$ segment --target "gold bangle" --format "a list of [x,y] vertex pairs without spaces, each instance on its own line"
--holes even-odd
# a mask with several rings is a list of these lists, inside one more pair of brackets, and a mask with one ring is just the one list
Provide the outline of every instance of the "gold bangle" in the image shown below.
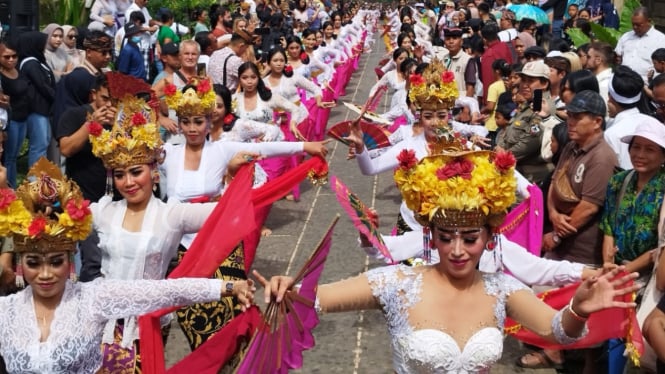
[[572,317],[576,320],[580,322],[585,322],[587,321],[589,317],[584,317],[580,315],[574,311],[573,306],[574,296],[570,301],[567,307]]

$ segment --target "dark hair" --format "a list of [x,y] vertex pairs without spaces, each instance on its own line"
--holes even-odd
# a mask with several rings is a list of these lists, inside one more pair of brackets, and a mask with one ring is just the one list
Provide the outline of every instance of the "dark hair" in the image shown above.
[[562,153],[564,147],[570,140],[568,133],[568,130],[566,122],[561,122],[554,126],[552,130],[552,137],[557,141],[558,145],[557,152],[552,155],[552,162],[555,166],[557,164]]
[[417,60],[416,60],[412,58],[407,58],[402,62],[398,68],[399,68],[399,72],[403,74],[404,76],[408,78],[407,74],[412,67],[417,65]]
[[590,48],[590,43],[585,43],[576,48],[579,55],[579,52],[584,52],[582,53],[588,54],[589,46]]
[[528,29],[537,24],[535,20],[530,18],[522,18],[519,23],[518,30],[520,32],[522,32]]
[[510,121],[512,117],[513,112],[516,108],[516,104],[511,101],[510,101],[503,104],[497,106],[496,111],[495,109],[495,114],[497,113],[503,116],[506,120]]
[[191,11],[190,20],[194,22],[198,20],[198,18],[202,15],[205,10],[204,9],[200,7],[197,7]]
[[570,46],[566,40],[561,38],[554,38],[550,40],[549,47],[549,51],[559,51],[563,53],[570,51]]
[[415,71],[416,74],[422,74],[424,71],[429,65],[429,63],[423,63],[425,62],[418,64]]
[[404,39],[408,37],[411,41],[413,44],[413,40],[411,37],[408,33],[401,33],[398,35],[397,42],[397,46],[400,47],[401,47],[402,43],[404,40]]
[[399,47],[395,49],[392,54],[392,58],[394,61],[397,60],[398,57],[404,53],[407,53],[407,57],[408,56],[408,52],[405,48]]
[[565,72],[566,74],[570,73],[571,67],[570,61],[564,57],[558,56],[551,57],[545,57],[544,62],[548,67],[556,69],[559,72]]
[[287,56],[285,50],[280,47],[276,47],[271,49],[268,53],[267,58],[267,63],[270,63],[271,60],[276,54],[281,53],[284,58],[285,62],[285,67],[282,73],[282,74],[288,78],[292,77],[294,73],[293,71],[288,72],[286,68],[287,64]]
[[202,54],[207,48],[209,48],[211,44],[211,42],[209,38],[210,32],[208,31],[202,31],[197,33],[196,32],[194,39],[199,45]]
[[[642,92],[644,86],[644,82],[641,76],[630,68],[624,65],[620,65],[615,68],[613,77],[610,84],[619,96],[632,97],[636,96]],[[626,104],[615,101],[615,103],[623,109],[638,108],[643,113],[647,114],[650,112],[647,99],[642,94],[639,100],[634,103]]]
[[496,60],[492,62],[492,69],[494,70],[498,70],[500,73],[502,77],[507,77],[510,75],[511,71],[510,66],[505,59],[496,59]]
[[490,8],[489,4],[483,2],[477,6],[479,12],[486,13],[490,13]]
[[593,49],[600,54],[601,58],[604,64],[608,65],[612,65],[615,60],[615,54],[614,50],[610,44],[603,42],[592,42],[589,47],[589,49]]
[[302,63],[306,65],[309,64],[310,60],[308,55],[304,52],[301,39],[297,36],[295,35],[291,35],[286,38],[286,42],[287,50],[289,45],[295,43],[299,45],[300,47],[301,52],[299,57]]
[[230,124],[223,123],[223,131],[227,132],[231,130],[235,124],[237,117],[231,110],[232,106],[232,96],[230,90],[225,86],[221,84],[213,84],[213,90],[217,96],[221,98],[225,108],[227,115],[231,113],[234,117]]
[[665,61],[665,48],[658,48],[652,53],[651,58],[653,60],[658,61],[656,62],[661,62]]
[[494,41],[498,39],[498,35],[499,29],[497,24],[493,22],[485,24],[482,28],[481,33],[482,37],[488,41]]
[[134,12],[130,13],[130,17],[129,22],[131,22],[133,23],[138,21],[139,22],[143,24],[146,22],[145,16],[144,16],[143,12],[139,11],[132,11]]
[[[580,29],[583,33],[584,34],[588,36],[591,36],[591,26],[590,22],[586,19],[579,18],[579,14],[575,21],[575,27]],[[583,9],[579,12],[585,11],[589,11],[586,9]]]
[[523,68],[523,64],[519,62],[515,63],[514,62],[511,66],[510,64],[511,74],[521,72],[522,68]]
[[665,84],[665,74],[659,74],[653,79],[652,84],[653,87],[661,86],[661,85]]
[[174,18],[173,14],[170,9],[166,8],[160,8],[159,11],[160,21],[163,23],[167,22],[173,19]]
[[252,62],[249,61],[242,64],[238,69],[238,78],[247,70],[252,70],[257,77],[258,82],[257,83],[257,91],[260,98],[264,101],[269,101],[272,96],[272,92],[265,85],[265,84],[261,78],[259,70],[257,66]]
[[598,81],[594,74],[591,71],[584,69],[569,73],[561,80],[560,84],[561,90],[568,83],[571,91],[575,93],[575,94],[585,90],[590,90],[599,93],[599,86]]
[[[304,12],[307,8],[307,1],[305,0],[297,0],[293,3],[295,4],[295,8],[302,12],[303,10]],[[304,2],[304,6],[300,6],[300,2],[302,1]]]

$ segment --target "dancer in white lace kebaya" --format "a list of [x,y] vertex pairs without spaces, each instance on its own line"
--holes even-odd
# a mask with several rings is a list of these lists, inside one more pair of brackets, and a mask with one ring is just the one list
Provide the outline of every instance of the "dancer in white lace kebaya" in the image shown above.
[[217,300],[222,296],[237,296],[245,308],[252,303],[254,289],[252,281],[226,282],[212,279],[134,280],[127,281],[98,279],[89,283],[75,283],[70,280],[70,270],[73,266],[72,256],[76,248],[76,241],[87,236],[91,229],[92,218],[87,201],[84,201],[78,186],[62,177],[58,168],[43,158],[31,169],[30,174],[38,178],[32,182],[26,182],[14,192],[8,189],[0,190],[4,199],[0,207],[0,214],[12,220],[0,220],[0,236],[14,236],[19,264],[28,287],[17,293],[0,299],[0,353],[4,359],[8,373],[96,373],[102,365],[101,341],[104,327],[108,321],[130,315],[139,315],[170,306]]
[[[636,305],[631,302],[614,301],[615,297],[633,292],[637,287],[627,283],[638,276],[634,273],[613,280],[622,268],[584,281],[567,307],[557,312],[540,300],[523,284],[506,274],[487,274],[476,269],[484,250],[494,250],[496,229],[501,225],[507,210],[515,201],[516,182],[514,171],[515,159],[511,154],[468,150],[451,133],[441,133],[437,140],[428,142],[427,155],[419,157],[415,151],[406,149],[399,154],[394,177],[403,199],[416,221],[424,227],[425,247],[437,250],[440,260],[437,264],[415,267],[401,265],[377,268],[350,279],[318,287],[316,308],[323,313],[368,309],[381,309],[385,316],[393,350],[393,365],[396,373],[487,373],[502,354],[504,320],[508,316],[545,339],[562,344],[568,344],[585,335],[587,318],[593,313],[611,307],[629,308]],[[455,102],[447,92],[457,85],[453,80],[447,81],[443,66],[435,59],[422,81],[416,81],[412,99],[419,107],[435,111],[448,108]],[[273,296],[278,303],[293,286],[292,278],[277,276],[268,281],[255,271],[255,276],[264,287],[267,301]],[[431,258],[431,253],[425,253],[425,258]]]

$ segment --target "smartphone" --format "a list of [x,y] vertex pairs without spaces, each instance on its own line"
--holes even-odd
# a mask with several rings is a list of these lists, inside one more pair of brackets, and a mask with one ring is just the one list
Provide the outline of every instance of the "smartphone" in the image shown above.
[[197,75],[201,77],[206,76],[207,76],[206,65],[205,63],[197,63]]
[[536,113],[540,112],[542,108],[542,101],[543,95],[542,97],[543,92],[542,89],[535,89],[533,95],[533,102],[532,100],[533,106],[533,111]]

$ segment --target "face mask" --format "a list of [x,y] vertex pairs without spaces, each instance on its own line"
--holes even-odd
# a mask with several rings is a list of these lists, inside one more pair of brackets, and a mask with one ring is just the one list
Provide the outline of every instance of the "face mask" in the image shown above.
[[132,42],[137,44],[141,42],[141,36],[132,36],[131,39]]

